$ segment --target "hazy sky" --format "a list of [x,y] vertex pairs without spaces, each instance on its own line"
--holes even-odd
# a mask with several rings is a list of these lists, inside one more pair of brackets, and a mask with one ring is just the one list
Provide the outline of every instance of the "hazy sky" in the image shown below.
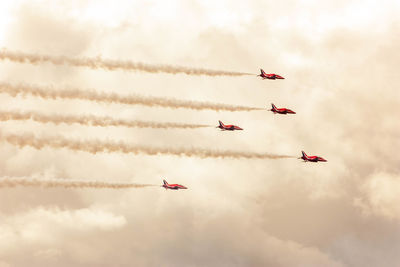
[[[79,116],[105,116],[120,120],[135,120],[214,125],[220,120],[242,126],[245,131],[223,132],[215,128],[169,129],[88,126],[76,124],[45,124],[30,120],[0,122],[0,176],[150,184],[161,184],[162,179],[187,186],[189,190],[167,191],[159,187],[124,189],[86,189],[21,187],[0,189],[0,266],[320,266],[400,266],[400,163],[399,88],[400,36],[399,1],[194,1],[0,1],[0,46],[12,51],[71,57],[97,57],[138,62],[214,69],[258,74],[259,68],[282,75],[286,80],[263,80],[255,76],[204,76],[107,70],[45,64],[22,64],[5,60],[0,61],[0,82],[46,87],[56,91],[71,88],[123,95],[141,95],[249,106],[270,109],[270,103],[295,110],[298,114],[285,116],[262,110],[233,112],[225,111],[178,109],[92,102],[84,100],[43,99],[29,95],[19,96],[0,94],[0,114],[6,111]],[[46,139],[61,137],[79,141],[111,142],[149,147],[222,150],[300,156],[300,150],[327,158],[327,163],[304,163],[294,158],[272,159],[230,159],[120,153],[90,153],[65,149],[19,147],[4,141],[6,134]]]

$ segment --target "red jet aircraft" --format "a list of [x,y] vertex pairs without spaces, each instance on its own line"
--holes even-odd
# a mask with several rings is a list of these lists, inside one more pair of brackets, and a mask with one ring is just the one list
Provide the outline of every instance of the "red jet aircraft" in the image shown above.
[[303,159],[305,163],[306,162],[316,162],[320,161],[323,162],[327,162],[327,160],[321,157],[317,156],[307,156],[305,152],[303,150],[302,153],[302,157],[298,158],[301,159]]
[[175,190],[182,189],[186,189],[188,188],[182,185],[176,184],[168,184],[166,180],[163,180],[163,183],[162,188],[163,186],[166,190],[168,189]]
[[261,74],[256,76],[259,76],[264,79],[274,79],[272,80],[279,79],[285,79],[285,78],[279,75],[273,73],[269,74],[265,73],[262,68],[261,70],[260,68]]
[[272,103],[271,102],[272,107],[273,108],[269,110],[273,112],[274,113],[283,114],[287,115],[285,114],[295,114],[297,113],[289,109],[285,108],[278,108]]
[[243,130],[243,129],[237,126],[233,125],[225,125],[221,122],[223,121],[219,121],[219,126],[216,127],[219,128],[222,130],[227,130],[231,131],[238,130]]

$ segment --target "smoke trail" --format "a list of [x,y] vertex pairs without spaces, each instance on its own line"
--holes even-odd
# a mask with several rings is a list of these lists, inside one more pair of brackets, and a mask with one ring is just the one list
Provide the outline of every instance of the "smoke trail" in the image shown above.
[[269,159],[292,158],[296,158],[292,156],[264,153],[243,152],[237,151],[219,151],[200,148],[168,148],[152,147],[128,144],[121,142],[104,142],[96,140],[90,140],[82,141],[69,139],[59,136],[53,137],[37,138],[32,135],[27,134],[23,135],[6,135],[0,134],[0,140],[21,147],[31,146],[37,149],[41,149],[45,147],[50,147],[56,149],[64,148],[76,151],[88,152],[93,154],[100,153],[114,153],[112,152],[139,154],[156,155],[170,155],[190,157],[209,158],[236,158],[259,159]]
[[80,181],[55,179],[47,180],[37,179],[25,177],[21,178],[21,177],[16,178],[6,177],[2,177],[0,180],[0,187],[12,187],[21,186],[25,187],[29,186],[34,187],[39,187],[52,188],[56,187],[69,188],[87,188],[100,189],[104,188],[115,189],[140,188],[156,186],[160,185],[147,184],[125,183],[112,183],[97,181]]
[[66,65],[83,67],[87,67],[93,69],[103,69],[112,71],[115,70],[138,71],[153,73],[157,73],[161,72],[165,73],[174,74],[183,73],[189,75],[223,76],[234,76],[253,75],[248,73],[226,71],[198,68],[194,68],[179,66],[146,64],[138,62],[115,60],[103,59],[99,57],[95,58],[75,58],[63,56],[58,56],[42,55],[27,53],[7,51],[5,48],[0,51],[0,60],[5,60],[7,59],[14,62],[36,64],[48,62],[57,65]]
[[223,110],[228,111],[241,111],[264,110],[259,108],[240,106],[215,103],[191,101],[145,96],[134,95],[124,96],[122,95],[102,93],[96,92],[92,90],[67,89],[61,90],[55,90],[50,87],[42,87],[27,85],[13,85],[6,83],[0,83],[0,93],[6,93],[15,97],[20,94],[23,95],[31,95],[47,99],[77,99],[84,100],[107,103],[112,103],[132,105],[141,105],[153,107],[157,106],[161,107],[176,108],[183,108],[197,110],[212,110],[219,111]]
[[171,128],[192,129],[199,128],[210,127],[209,125],[193,124],[180,123],[170,122],[156,122],[148,121],[115,119],[111,117],[82,116],[62,115],[48,115],[34,112],[30,111],[26,112],[4,111],[0,111],[0,121],[17,120],[28,120],[30,119],[42,123],[50,123],[59,124],[63,123],[67,124],[71,124],[75,123],[83,125],[96,126],[106,127],[109,126],[120,126],[142,128],[157,128],[164,129]]

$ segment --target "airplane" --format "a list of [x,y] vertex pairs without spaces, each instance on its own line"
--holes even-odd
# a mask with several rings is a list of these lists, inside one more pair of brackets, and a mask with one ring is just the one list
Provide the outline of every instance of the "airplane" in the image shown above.
[[271,102],[272,107],[273,108],[269,110],[273,112],[274,113],[283,114],[287,115],[285,114],[295,114],[297,113],[289,109],[285,108],[278,108],[272,103]]
[[166,190],[168,189],[175,190],[182,189],[186,189],[188,188],[182,185],[176,184],[168,184],[166,180],[163,180],[163,183],[162,188],[163,186]]
[[237,126],[233,125],[225,125],[221,122],[223,121],[219,121],[219,126],[215,127],[218,128],[220,128],[222,130],[227,130],[231,131],[238,130],[243,130],[243,129]]
[[262,74],[256,76],[259,76],[264,79],[274,79],[272,80],[279,79],[285,79],[285,78],[279,75],[273,73],[269,74],[265,73],[263,69],[260,69],[261,73]]
[[316,162],[320,161],[323,162],[327,162],[327,160],[321,157],[317,156],[307,156],[305,152],[303,150],[302,153],[302,157],[298,158],[301,159],[303,159],[305,163],[306,162]]

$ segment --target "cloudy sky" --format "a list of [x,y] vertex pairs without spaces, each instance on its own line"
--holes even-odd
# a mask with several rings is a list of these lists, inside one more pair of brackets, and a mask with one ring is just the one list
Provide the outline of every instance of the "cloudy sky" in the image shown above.
[[[272,103],[295,110],[297,115],[275,115],[265,110],[235,112],[151,107],[70,99],[44,99],[33,96],[0,94],[0,112],[36,112],[49,115],[106,116],[116,119],[216,125],[218,120],[239,125],[246,130],[238,132],[222,132],[212,127],[195,129],[161,129],[118,127],[98,127],[75,124],[45,124],[29,120],[0,121],[0,177],[15,177],[152,184],[161,184],[162,179],[188,186],[189,190],[167,191],[159,187],[124,189],[79,189],[22,187],[0,187],[0,266],[376,266],[400,266],[400,165],[399,88],[400,36],[399,1],[294,1],[197,1],[193,0],[143,1],[10,1],[0,1],[0,47],[8,51],[79,58],[88,57],[242,72],[258,74],[259,68],[283,75],[285,80],[270,81],[254,76],[201,76],[133,71],[95,69],[49,64],[23,64],[6,60],[0,60],[0,83],[44,87],[55,91],[72,88],[124,95],[152,96],[267,108]],[[167,155],[151,155],[123,153],[90,153],[66,149],[19,147],[6,141],[6,135],[28,136],[35,138],[66,138],[83,142],[96,141],[160,148],[227,150],[300,156],[300,150],[325,157],[328,163],[304,163],[294,158],[260,159],[204,158]]]

